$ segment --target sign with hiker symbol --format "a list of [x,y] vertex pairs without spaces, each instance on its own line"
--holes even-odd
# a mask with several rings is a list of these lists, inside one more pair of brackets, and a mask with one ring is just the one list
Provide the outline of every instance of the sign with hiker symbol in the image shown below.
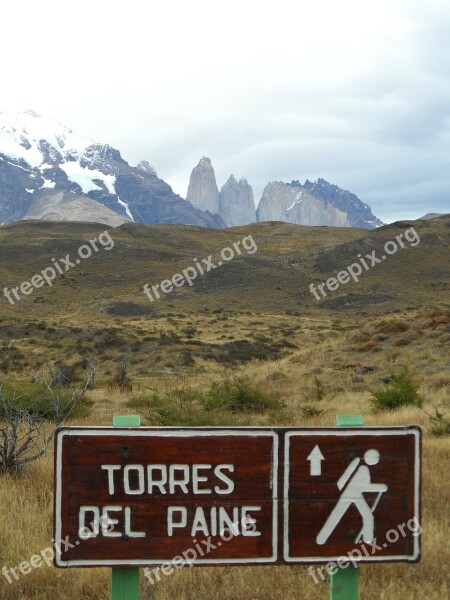
[[284,488],[283,521],[284,525],[283,558],[286,563],[306,563],[335,561],[352,553],[362,562],[381,561],[418,561],[420,556],[420,536],[411,531],[413,523],[420,523],[420,428],[413,426],[396,427],[353,427],[331,428],[321,427],[287,432],[284,447]]
[[[356,544],[362,540],[368,544],[374,540],[374,512],[383,493],[387,491],[387,486],[382,483],[375,483],[371,482],[370,466],[378,464],[380,460],[380,453],[375,449],[370,449],[365,452],[362,465],[360,458],[355,458],[350,464],[337,482],[338,489],[342,492],[337,503],[316,538],[317,545],[324,545],[352,504],[356,507],[362,517],[362,527],[355,540]],[[376,491],[377,496],[371,507],[363,494]]]

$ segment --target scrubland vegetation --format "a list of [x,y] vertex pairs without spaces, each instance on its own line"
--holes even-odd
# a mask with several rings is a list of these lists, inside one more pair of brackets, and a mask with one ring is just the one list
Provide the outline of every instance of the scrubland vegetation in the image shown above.
[[[70,389],[82,389],[94,361],[97,371],[94,382],[67,423],[109,425],[116,414],[139,414],[144,425],[334,425],[337,413],[363,414],[365,425],[419,424],[424,431],[423,463],[423,558],[419,564],[363,565],[360,596],[368,600],[385,599],[444,600],[449,597],[448,565],[450,561],[448,540],[450,508],[448,477],[450,446],[449,426],[450,408],[448,361],[450,311],[443,306],[419,312],[399,311],[396,315],[370,317],[357,325],[352,318],[320,316],[313,319],[297,316],[232,313],[175,315],[162,318],[134,317],[114,326],[114,333],[105,333],[113,343],[102,345],[94,337],[87,351],[85,328],[62,322],[33,329],[42,332],[42,338],[34,337],[52,365],[55,387],[62,399],[70,397]],[[142,578],[141,598],[241,600],[310,598],[320,600],[328,597],[327,584],[315,584],[303,567],[269,567],[186,569],[165,578],[153,588]],[[2,475],[0,482],[0,557],[2,565],[16,566],[51,544],[52,524],[53,461],[51,451],[30,464],[21,475]],[[0,583],[2,599],[53,600],[59,598],[101,600],[109,598],[109,571],[101,569],[58,570],[44,565],[10,584],[2,576]],[[31,339],[23,338],[15,351],[27,358],[15,363],[16,367],[4,367],[4,395],[19,394],[22,404],[49,417],[44,393],[29,369]],[[218,338],[239,350],[232,353],[211,347]],[[125,360],[119,339],[131,340],[135,351],[129,351]],[[56,340],[52,334],[62,328],[71,333]],[[83,341],[73,343],[73,334]]]

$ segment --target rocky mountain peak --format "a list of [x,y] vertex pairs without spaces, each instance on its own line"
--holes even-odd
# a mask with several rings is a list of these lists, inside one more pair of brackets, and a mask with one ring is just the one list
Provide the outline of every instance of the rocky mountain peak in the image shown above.
[[356,195],[335,185],[330,183],[323,178],[319,178],[314,182],[306,181],[302,187],[311,195],[347,213],[349,218],[350,226],[371,229],[383,225],[382,221],[374,216],[370,207],[359,199]]
[[144,160],[143,160],[138,163],[138,164],[136,168],[147,173],[152,175],[157,176],[156,170],[154,168],[148,161]]
[[81,167],[93,170],[98,170],[105,174],[114,175],[120,171],[120,166],[127,163],[123,160],[119,151],[106,144],[93,144],[88,147],[80,158],[79,163]]
[[254,222],[256,217],[255,212],[255,206],[253,194],[253,190],[245,178],[241,178],[238,182],[233,173],[222,188],[220,192],[220,209],[219,213],[227,224],[229,226],[235,226],[248,224]]
[[264,191],[257,210],[257,221],[281,221],[304,225],[320,226],[347,227],[351,226],[347,214],[333,206],[311,195],[297,181],[290,184],[279,181],[269,182]]
[[200,160],[196,167],[192,170],[186,199],[196,207],[204,211],[208,211],[213,214],[219,213],[220,207],[220,203],[219,192],[217,186],[215,174],[210,158],[204,156]]
[[222,189],[226,186],[233,186],[238,185],[238,181],[234,175],[232,174],[231,174],[228,179],[222,187]]

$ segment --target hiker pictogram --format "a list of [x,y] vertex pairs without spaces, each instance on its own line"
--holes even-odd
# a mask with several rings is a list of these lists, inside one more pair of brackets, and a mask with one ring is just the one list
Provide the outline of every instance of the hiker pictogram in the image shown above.
[[[355,505],[362,518],[362,528],[355,540],[356,544],[362,540],[366,543],[372,542],[374,538],[374,513],[383,493],[389,488],[383,483],[372,483],[369,467],[378,464],[381,455],[375,448],[365,451],[364,458],[365,464],[361,464],[361,458],[355,458],[346,469],[338,481],[337,486],[342,492],[338,501],[316,538],[316,543],[320,545],[325,544],[351,505]],[[379,493],[371,507],[363,495],[367,493]]]

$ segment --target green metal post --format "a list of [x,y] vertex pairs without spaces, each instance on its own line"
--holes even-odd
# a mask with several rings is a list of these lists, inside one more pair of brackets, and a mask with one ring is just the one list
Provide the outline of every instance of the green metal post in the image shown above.
[[[112,568],[111,579],[111,600],[139,600],[139,568]],[[133,427],[140,426],[140,416],[115,416],[113,419],[113,426],[118,427]]]
[[[352,562],[344,569],[338,567],[338,571],[334,574],[330,574],[330,600],[359,600],[359,581],[360,571],[359,567],[355,567]],[[360,415],[337,415],[336,420],[338,426],[350,427],[363,425],[363,417]]]

